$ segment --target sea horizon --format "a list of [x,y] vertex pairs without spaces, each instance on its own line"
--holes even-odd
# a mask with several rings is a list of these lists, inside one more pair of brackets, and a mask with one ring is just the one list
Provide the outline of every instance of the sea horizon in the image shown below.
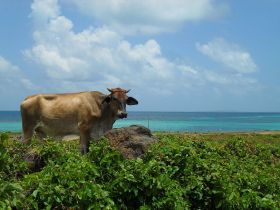
[[[218,111],[212,110],[208,110],[188,111],[184,111],[164,110],[155,111],[151,110],[134,110],[132,111],[127,111],[130,112],[167,112],[174,113],[172,112],[179,113],[201,113],[199,112],[206,113],[239,113],[273,113],[280,114],[280,111],[241,111],[235,110],[237,111],[231,110],[216,110]],[[0,110],[0,112],[20,112],[20,110]]]
[[[266,131],[280,131],[280,112],[233,112],[217,111],[218,112],[209,111],[187,112],[181,111],[128,111],[128,119],[118,120],[114,123],[114,128],[124,127],[135,124],[144,126],[149,128],[153,131],[182,132],[243,132]],[[0,111],[0,131],[22,132],[20,111]]]

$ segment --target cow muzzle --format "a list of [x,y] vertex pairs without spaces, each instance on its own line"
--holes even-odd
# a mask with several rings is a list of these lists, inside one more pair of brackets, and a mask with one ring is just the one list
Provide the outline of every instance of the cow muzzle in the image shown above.
[[120,119],[127,118],[127,113],[125,112],[121,112],[117,114],[119,115],[118,116]]

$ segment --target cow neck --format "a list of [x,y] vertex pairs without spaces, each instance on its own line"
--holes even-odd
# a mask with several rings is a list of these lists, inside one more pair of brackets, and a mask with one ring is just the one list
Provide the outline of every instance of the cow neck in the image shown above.
[[[107,119],[111,119],[113,123],[114,122],[115,122],[117,118],[117,113],[114,113],[114,110],[112,108],[110,102],[109,104],[105,103],[103,106],[102,112],[102,116],[104,116],[101,118]],[[112,94],[109,95],[112,96]]]

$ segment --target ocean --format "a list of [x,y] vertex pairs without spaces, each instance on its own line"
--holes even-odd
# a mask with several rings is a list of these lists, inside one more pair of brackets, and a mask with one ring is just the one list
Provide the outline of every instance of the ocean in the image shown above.
[[[154,131],[184,132],[236,132],[259,131],[280,131],[280,113],[266,113],[222,112],[129,112],[127,119],[117,120],[114,126],[116,128],[123,127],[135,124],[142,125],[147,127]],[[22,132],[21,123],[21,117],[19,111],[0,111],[0,131]]]

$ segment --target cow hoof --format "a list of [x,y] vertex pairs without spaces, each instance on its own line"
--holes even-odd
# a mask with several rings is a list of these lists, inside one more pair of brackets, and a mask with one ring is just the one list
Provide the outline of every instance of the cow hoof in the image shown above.
[[89,152],[89,150],[87,146],[82,145],[81,150],[80,150],[82,155],[83,155]]

